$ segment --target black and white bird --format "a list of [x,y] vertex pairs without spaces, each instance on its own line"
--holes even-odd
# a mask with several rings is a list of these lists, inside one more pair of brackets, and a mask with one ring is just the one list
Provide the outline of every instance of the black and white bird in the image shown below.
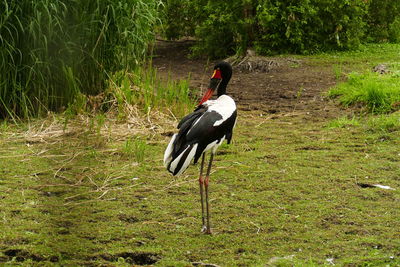
[[[202,157],[199,178],[203,224],[202,231],[209,234],[211,233],[209,214],[208,191],[209,179],[213,158],[218,148],[225,139],[229,145],[232,138],[233,129],[236,123],[237,111],[234,100],[226,94],[226,87],[232,75],[232,68],[230,64],[226,62],[220,62],[214,66],[214,72],[211,78],[209,88],[203,97],[198,106],[194,111],[183,118],[178,125],[179,132],[174,134],[164,153],[164,166],[174,175],[180,175],[186,170],[191,162],[197,163],[200,157]],[[205,158],[205,153],[210,150],[210,158],[205,179],[203,179],[203,170]],[[218,97],[216,100],[209,100],[216,90]],[[204,201],[205,196],[207,218],[205,220]]]

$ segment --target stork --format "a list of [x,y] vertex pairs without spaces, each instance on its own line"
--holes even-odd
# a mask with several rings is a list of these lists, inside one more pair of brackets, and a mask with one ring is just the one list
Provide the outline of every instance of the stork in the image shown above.
[[[174,176],[182,174],[188,167],[192,159],[195,165],[201,156],[201,162],[199,178],[201,207],[202,209],[202,232],[211,234],[209,204],[209,178],[213,159],[217,149],[226,138],[228,144],[230,143],[237,116],[237,109],[234,101],[230,96],[226,95],[226,87],[232,75],[232,68],[230,64],[222,61],[214,66],[214,71],[210,81],[209,88],[194,111],[183,118],[179,123],[177,127],[179,131],[173,135],[164,153],[164,165]],[[203,177],[203,173],[206,151],[210,151],[210,157],[206,173],[205,180]],[[209,100],[216,90],[218,97],[216,100]]]

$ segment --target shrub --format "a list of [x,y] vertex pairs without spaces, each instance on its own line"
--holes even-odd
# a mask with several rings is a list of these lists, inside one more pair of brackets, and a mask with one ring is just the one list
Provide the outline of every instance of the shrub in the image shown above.
[[167,0],[162,8],[163,28],[166,39],[178,39],[184,36],[193,36],[195,33],[195,27],[197,24],[197,22],[202,15],[202,13],[198,12],[199,6],[196,1],[184,0]]
[[[222,1],[210,1],[199,6],[198,11],[205,16],[199,18],[195,31],[196,37],[198,38],[198,42],[193,49],[193,54],[197,56],[205,54],[212,58],[222,58],[228,55],[234,54],[236,52],[244,52],[247,47],[251,44],[252,38],[252,26],[253,20],[252,13],[255,8],[254,6],[257,1],[248,0],[242,1],[220,0]],[[198,1],[199,4],[205,1]]]
[[[388,33],[389,35],[389,41],[395,43],[400,43],[400,17],[396,17],[394,21],[390,24],[389,25]],[[399,10],[400,12],[400,9]]]
[[195,55],[207,55],[211,57],[224,57],[231,54],[244,52],[247,47],[255,45],[256,50],[262,54],[267,54],[287,52],[305,54],[333,50],[349,50],[358,48],[361,42],[369,41],[380,42],[400,42],[400,1],[384,0],[321,0],[317,1],[309,0],[294,1],[290,0],[226,0],[216,1],[198,0],[190,1],[166,0],[166,9],[165,30],[168,38],[178,38],[185,35],[194,35],[199,41],[193,49]]
[[[166,36],[170,38],[180,37],[186,34],[194,34],[198,41],[193,49],[194,55],[207,55],[213,58],[221,58],[234,53],[244,53],[247,47],[255,46],[259,53],[266,54],[286,52],[303,53],[314,53],[319,51],[352,49],[357,48],[363,39],[366,28],[366,15],[370,1],[362,0],[322,0],[318,1],[306,0],[297,1],[289,0],[226,0],[216,1],[198,0],[190,1],[166,0],[165,11],[167,15],[164,20]],[[396,29],[393,23],[392,32]]]
[[285,1],[271,0],[262,0],[257,10],[257,21],[260,26],[260,34],[257,43],[257,49],[260,53],[265,54],[278,51],[279,52],[311,53],[320,51],[333,50],[339,50],[357,48],[364,33],[364,24],[363,17],[369,4],[362,0],[349,1],[345,0],[336,0],[330,1],[326,0],[316,1],[307,0],[297,1],[283,0]]
[[399,42],[400,40],[400,1],[386,0],[370,0],[370,4],[366,18],[368,25],[368,41],[377,42]]
[[164,35],[169,39],[176,39],[185,36],[195,36],[198,42],[192,48],[193,56],[207,56],[213,58],[222,58],[236,52],[242,52],[250,45],[254,38],[254,13],[259,0],[245,0],[241,1],[223,0],[219,1],[197,0],[165,0],[163,22]]

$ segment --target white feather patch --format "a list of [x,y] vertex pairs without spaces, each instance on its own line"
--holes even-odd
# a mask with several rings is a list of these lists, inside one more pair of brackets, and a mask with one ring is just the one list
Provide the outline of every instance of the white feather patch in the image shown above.
[[169,171],[174,172],[180,160],[185,152],[190,146],[189,146],[176,158],[174,158],[176,159],[172,161],[169,168]]
[[215,155],[217,148],[218,150],[218,148],[222,143],[225,139],[225,134],[220,140],[212,149],[212,153],[214,153]]
[[183,173],[187,168],[195,155],[197,148],[198,144],[195,144],[192,148],[187,157],[181,168],[177,174],[175,175],[179,175]]
[[202,104],[203,106],[208,107],[212,105],[217,101],[215,100],[208,100]]
[[221,95],[215,102],[210,105],[207,111],[212,112],[210,111],[214,111],[216,112],[222,116],[222,119],[219,120],[215,122],[213,126],[217,126],[221,124],[225,121],[230,117],[231,117],[235,110],[236,110],[236,106],[234,100],[230,97],[226,95]]
[[223,136],[219,141],[218,143],[218,140],[216,140],[211,143],[209,143],[203,152],[205,152],[211,150],[212,150],[212,153],[215,153],[218,148],[222,143],[225,139],[225,136]]
[[395,190],[395,189],[389,186],[387,186],[379,184],[374,184],[373,186],[383,189],[388,190]]
[[164,166],[167,167],[170,162],[172,158],[173,144],[176,138],[177,134],[174,134],[165,151],[164,156]]

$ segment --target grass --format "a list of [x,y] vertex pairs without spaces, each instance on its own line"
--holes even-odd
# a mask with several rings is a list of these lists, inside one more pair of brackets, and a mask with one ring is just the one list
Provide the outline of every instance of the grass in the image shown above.
[[144,161],[145,157],[145,151],[147,147],[145,142],[139,138],[135,138],[137,139],[130,139],[126,140],[123,149],[123,153],[129,156],[133,157],[133,158],[136,162],[141,163]]
[[[240,111],[232,145],[223,145],[216,156],[210,184],[212,236],[200,234],[201,218],[197,178],[199,166],[191,166],[182,177],[173,177],[163,168],[162,159],[164,150],[174,129],[170,113],[176,100],[173,92],[158,91],[156,78],[139,71],[128,74],[117,73],[108,81],[112,84],[104,99],[80,100],[67,113],[16,125],[6,121],[0,122],[0,226],[0,262],[5,266],[108,266],[154,265],[159,266],[189,266],[197,262],[229,266],[331,266],[400,266],[399,212],[400,188],[398,168],[400,157],[398,149],[400,143],[398,122],[399,113],[361,117],[340,117],[330,123],[322,118],[310,121],[309,115],[300,113],[286,115],[261,116],[260,111]],[[172,100],[158,110],[153,106],[170,94]],[[105,113],[98,113],[98,103],[116,107]],[[364,184],[379,184],[389,186],[395,190],[360,186]],[[182,93],[187,91],[187,81],[182,81]],[[175,116],[180,117],[186,110],[176,110]],[[133,107],[132,102],[143,103],[138,107]],[[341,66],[347,66],[347,60],[342,60]]]
[[346,128],[350,126],[359,126],[360,124],[360,120],[353,116],[352,118],[349,118],[345,116],[344,116],[333,120],[328,123],[328,128]]
[[398,59],[400,55],[400,44],[392,44],[385,43],[381,44],[365,44],[360,47],[360,49],[356,50],[341,52],[335,52],[323,53],[308,57],[313,64],[320,66],[325,64],[330,66],[333,64],[335,71],[341,69],[345,72],[354,71],[363,72],[371,70],[375,66],[379,64],[386,63],[398,63]]
[[[256,113],[241,112],[232,146],[223,145],[217,155],[211,179],[211,205],[213,236],[200,234],[200,210],[197,179],[198,167],[191,167],[182,177],[172,178],[162,166],[162,154],[168,139],[162,135],[136,135],[126,138],[106,134],[107,141],[100,147],[95,140],[96,130],[86,135],[78,129],[67,128],[62,136],[37,138],[26,134],[26,130],[12,125],[2,124],[0,168],[3,178],[0,184],[2,208],[0,214],[3,224],[0,239],[0,260],[6,264],[28,266],[33,264],[86,265],[111,264],[117,266],[152,264],[159,266],[187,266],[194,262],[212,263],[224,266],[262,266],[268,265],[291,266],[312,266],[329,265],[329,260],[338,265],[384,265],[395,266],[399,264],[400,239],[396,238],[400,226],[397,218],[400,184],[398,178],[398,131],[387,133],[390,138],[382,139],[380,133],[368,132],[356,127],[348,129],[324,129],[324,122],[307,124],[302,116],[282,117],[272,120]],[[360,188],[357,183],[377,183],[390,186],[396,189]]]
[[392,114],[386,115],[382,115],[369,117],[367,121],[368,129],[371,131],[392,132],[394,132],[400,130],[400,113],[398,112]]
[[340,117],[329,122],[326,127],[331,129],[338,128],[346,128],[344,129],[358,128],[366,132],[387,134],[390,133],[395,132],[400,130],[400,112],[394,112],[396,113],[381,115],[374,115],[361,117],[357,117],[353,116],[352,118],[345,117],[347,116]]
[[[346,107],[355,107],[359,111],[357,116],[349,117],[340,117],[328,123],[328,128],[348,128],[355,127],[368,132],[374,132],[384,134],[400,130],[399,108],[400,98],[400,67],[397,61],[399,57],[399,44],[371,44],[366,46],[360,51],[356,51],[319,55],[311,58],[318,63],[339,62],[333,65],[333,70],[338,84],[327,92],[329,97],[338,99],[339,103]],[[372,72],[372,67],[383,63],[388,67],[389,73],[385,74],[380,74]],[[355,69],[360,72],[350,72]],[[345,65],[347,71],[343,70]],[[346,72],[350,74],[345,75]]]
[[153,25],[158,21],[158,7],[161,1],[152,1],[130,0],[124,3],[112,0],[88,2],[73,0],[56,1],[52,0],[28,1],[29,0],[13,1],[0,0],[0,10],[5,11],[0,14],[0,118],[11,118],[16,121],[20,118],[27,118],[45,114],[49,111],[60,111],[73,102],[78,93],[93,95],[104,91],[107,78],[109,74],[121,69],[131,69],[144,59],[149,49],[149,45],[154,39]]
[[152,109],[155,109],[170,113],[174,116],[182,117],[194,108],[194,100],[189,87],[189,79],[182,79],[178,81],[174,81],[169,78],[163,82],[157,75],[157,70],[150,66],[136,68],[131,72],[117,72],[111,77],[107,91],[105,92],[110,98],[115,100],[121,116],[124,116],[126,106],[137,106],[142,112],[147,113]]
[[400,80],[397,74],[383,75],[371,72],[363,74],[351,73],[348,77],[348,81],[340,83],[334,88],[329,91],[329,97],[338,97],[340,102],[347,107],[358,104],[365,106],[368,112],[377,114],[386,113],[400,109]]

